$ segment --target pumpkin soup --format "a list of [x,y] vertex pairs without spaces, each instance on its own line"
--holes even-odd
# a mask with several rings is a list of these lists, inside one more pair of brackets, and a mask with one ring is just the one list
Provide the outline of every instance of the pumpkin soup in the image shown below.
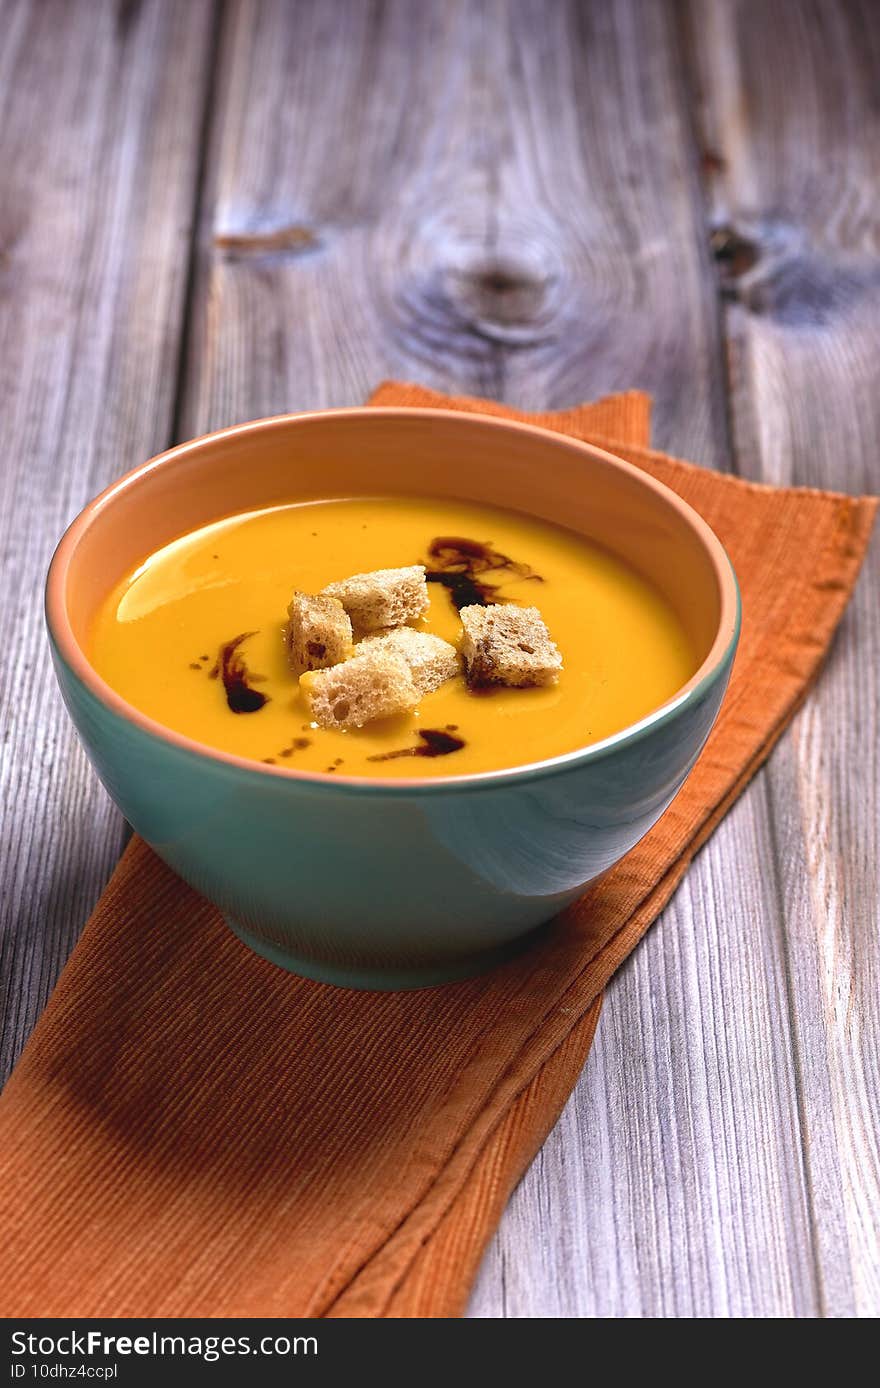
[[[692,675],[698,662],[681,623],[662,594],[614,554],[563,528],[513,512],[445,499],[356,498],[294,504],[230,517],[184,536],[151,555],[107,596],[92,627],[90,657],[99,674],[128,701],[153,719],[202,743],[264,763],[320,773],[389,777],[462,775],[534,762],[583,747],[636,722],[672,696]],[[424,644],[432,661],[444,642],[466,651],[461,615],[486,604],[504,604],[530,612],[529,623],[545,624],[555,653],[547,682],[521,688],[476,683],[458,672],[423,694],[410,711],[355,727],[320,726],[311,718],[307,684],[348,672],[344,663],[303,675],[304,687],[291,667],[286,617],[294,592],[313,622],[331,605],[301,595],[346,594],[346,582],[424,564],[430,601],[423,614],[396,630],[429,632],[443,641]],[[366,672],[370,658],[410,679],[397,649],[420,643],[384,640],[373,630],[352,653]]]

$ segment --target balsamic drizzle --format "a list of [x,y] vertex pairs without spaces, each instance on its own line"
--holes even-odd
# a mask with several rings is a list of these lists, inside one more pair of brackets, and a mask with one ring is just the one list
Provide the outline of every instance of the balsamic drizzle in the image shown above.
[[516,561],[494,548],[490,542],[483,542],[456,536],[437,536],[429,543],[426,576],[428,582],[439,583],[447,589],[457,610],[470,605],[485,606],[508,600],[499,595],[500,583],[490,583],[483,575],[493,573],[502,579],[519,578],[542,582],[542,578],[527,564]]
[[220,647],[216,663],[208,673],[211,679],[222,678],[227,704],[234,714],[252,713],[260,710],[269,700],[269,696],[252,687],[252,683],[261,681],[266,677],[252,674],[238,648],[257,632],[244,632]]
[[402,757],[418,756],[432,758],[450,754],[462,749],[466,745],[465,740],[442,730],[418,730],[418,736],[422,741],[416,746],[370,755],[367,760],[373,762],[385,761]]

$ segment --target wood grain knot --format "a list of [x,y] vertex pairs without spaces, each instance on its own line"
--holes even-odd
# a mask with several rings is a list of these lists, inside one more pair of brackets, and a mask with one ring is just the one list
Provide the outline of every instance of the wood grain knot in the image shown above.
[[447,275],[447,291],[459,311],[489,335],[496,334],[503,340],[509,340],[509,330],[526,329],[540,323],[545,305],[548,279],[528,268],[506,260],[491,260],[453,271]]
[[528,245],[489,251],[474,239],[431,223],[420,238],[419,254],[410,253],[409,264],[396,270],[390,296],[398,332],[409,354],[434,361],[450,352],[469,361],[494,361],[499,349],[529,349],[555,338],[559,331],[566,296],[561,296],[562,269],[553,262],[544,242],[531,237]]
[[710,251],[718,268],[723,292],[731,287],[736,280],[750,271],[758,262],[760,255],[759,249],[755,242],[729,225],[715,227],[710,236]]
[[260,256],[286,252],[299,253],[315,249],[320,243],[318,236],[308,227],[299,223],[270,229],[237,233],[216,233],[213,239],[214,248],[225,252],[229,259],[237,259],[255,255]]
[[722,298],[736,302],[753,314],[765,316],[793,329],[827,328],[861,311],[876,320],[880,305],[880,260],[864,251],[814,243],[804,229],[781,219],[765,219],[748,234],[728,226],[716,227],[709,242],[718,268]]
[[497,347],[528,348],[547,340],[558,328],[558,309],[552,289],[556,276],[510,258],[490,257],[470,248],[463,254],[450,255],[424,269],[420,268],[396,287],[395,298],[399,317],[404,318],[404,331],[412,349],[418,341],[437,349],[464,351],[468,357],[491,355]]

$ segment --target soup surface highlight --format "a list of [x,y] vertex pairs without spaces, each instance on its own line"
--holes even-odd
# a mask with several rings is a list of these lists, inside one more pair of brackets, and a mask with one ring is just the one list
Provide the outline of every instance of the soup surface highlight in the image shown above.
[[[312,772],[387,778],[460,775],[522,765],[583,747],[634,723],[670,698],[692,675],[698,663],[682,625],[664,596],[618,557],[568,530],[514,512],[450,500],[359,498],[302,503],[229,517],[180,538],[150,556],[109,593],[93,624],[89,655],[98,673],[131,704],[165,726],[213,747],[257,761]],[[326,584],[360,572],[424,563],[429,571],[430,608],[418,626],[456,644],[462,627],[455,604],[457,579],[432,578],[431,541],[450,536],[480,541],[514,562],[477,576],[497,588],[492,599],[538,607],[564,660],[558,684],[545,688],[469,691],[461,675],[423,698],[416,712],[344,732],[313,727],[286,658],[282,632],[293,589],[317,594]]]

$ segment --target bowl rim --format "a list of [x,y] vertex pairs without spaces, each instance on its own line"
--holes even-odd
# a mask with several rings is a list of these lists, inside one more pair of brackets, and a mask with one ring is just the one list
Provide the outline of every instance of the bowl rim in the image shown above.
[[[722,675],[737,646],[741,625],[741,597],[735,571],[723,545],[711,527],[687,501],[648,472],[606,450],[569,435],[519,421],[476,412],[458,412],[433,408],[359,406],[291,412],[247,421],[195,437],[159,453],[113,481],[79,512],[62,535],[49,565],[45,589],[45,618],[54,650],[96,700],[143,731],[197,759],[205,758],[250,775],[273,777],[328,790],[405,795],[419,791],[437,794],[504,786],[569,771],[637,742],[699,701]],[[662,704],[641,719],[596,742],[541,760],[469,774],[398,778],[329,774],[258,762],[190,738],[143,713],[110,686],[94,668],[74,635],[66,610],[65,593],[70,564],[81,537],[118,494],[130,490],[155,471],[182,464],[217,441],[288,427],[294,422],[326,418],[426,420],[440,425],[463,418],[482,427],[524,434],[544,443],[548,440],[623,471],[674,508],[698,536],[711,561],[719,584],[720,610],[717,630],[709,651],[690,679]]]

